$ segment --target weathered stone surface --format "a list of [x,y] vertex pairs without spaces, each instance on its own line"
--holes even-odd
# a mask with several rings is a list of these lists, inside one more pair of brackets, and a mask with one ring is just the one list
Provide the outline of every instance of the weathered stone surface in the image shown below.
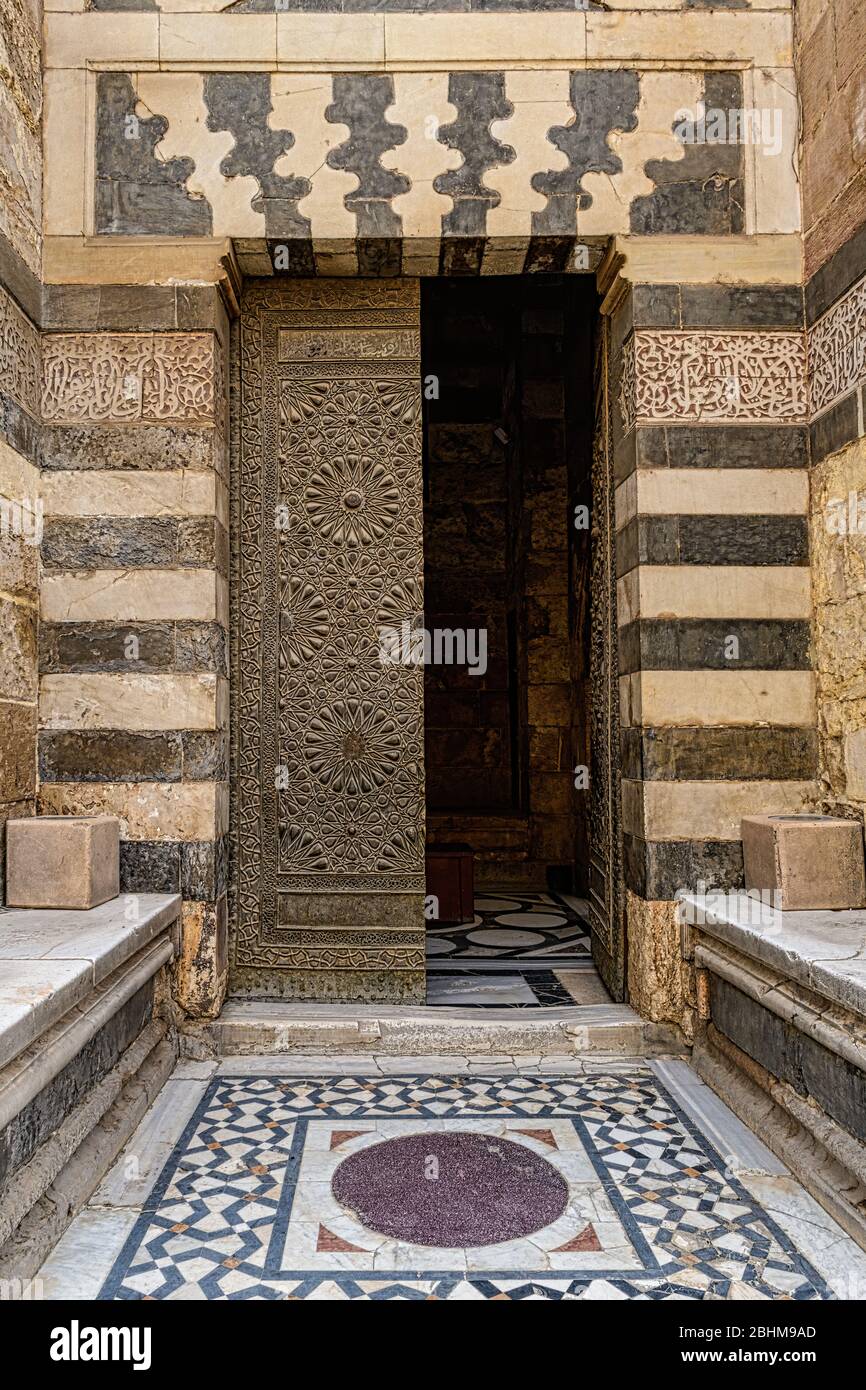
[[861,822],[807,815],[764,815],[745,817],[742,821],[742,832],[746,888],[778,892],[778,906],[784,911],[815,909],[843,910],[862,907],[866,901],[866,878],[864,874],[863,828]]
[[682,959],[680,947],[680,930],[676,918],[676,904],[672,902],[647,901],[626,890],[628,956],[628,997],[633,1007],[642,1017],[658,1022],[670,1022],[679,1027],[688,1040],[693,1036],[693,1007],[691,1001],[690,966]]
[[726,981],[710,974],[710,1005],[713,1022],[720,1031],[774,1076],[789,1083],[800,1095],[808,1097],[848,1131],[862,1141],[866,1140],[866,1073],[805,1034],[794,1025],[768,1010]]
[[175,996],[181,1007],[194,1018],[215,1018],[220,1010],[227,986],[227,899],[223,896],[215,903],[185,902],[183,906],[181,948],[175,967]]
[[743,887],[743,859],[741,842],[715,840],[649,841],[626,833],[624,839],[624,867],[626,886],[639,897],[652,901],[673,901],[678,890],[692,888],[703,882],[708,888],[738,889]]
[[[811,666],[811,634],[809,622],[803,619],[671,619],[637,619],[621,628],[619,634],[619,668],[621,674],[643,670],[808,670]],[[736,638],[736,656],[730,638]]]
[[154,984],[152,979],[140,988],[81,1049],[70,1063],[0,1131],[0,1200],[11,1176],[32,1157],[38,1147],[57,1131],[63,1120],[112,1067],[149,1021],[153,1014]]
[[7,902],[14,907],[90,909],[117,896],[119,889],[119,821],[111,816],[81,817],[41,816],[6,822],[7,869]]
[[13,802],[32,798],[35,794],[35,774],[36,770],[34,754],[36,735],[36,702],[27,704],[0,699],[0,803]]
[[184,566],[217,568],[226,573],[228,544],[224,529],[214,518],[140,517],[135,518],[97,517],[92,518],[48,517],[45,522],[42,555],[44,567],[53,570],[81,570]]
[[51,731],[42,729],[39,738],[39,761],[40,777],[43,782],[102,781],[181,781],[183,768],[182,735],[176,732],[140,733],[112,730]]
[[99,426],[47,426],[43,432],[40,445],[40,466],[49,469],[134,469],[151,470],[174,469],[181,460],[184,467],[197,471],[217,466],[214,433],[211,429],[153,425]]
[[33,607],[0,598],[0,631],[4,635],[0,645],[0,696],[29,702],[35,698],[37,663],[37,612]]
[[776,778],[807,779],[815,775],[817,764],[817,734],[813,729],[756,727],[712,728],[651,728],[623,730],[623,739],[638,744],[631,766],[637,769],[624,774],[646,779],[683,781]]
[[809,460],[808,427],[801,425],[728,425],[713,428],[686,424],[638,426],[636,431],[637,463],[641,467],[704,468],[806,468]]
[[[693,142],[684,144],[682,158],[649,160],[645,170],[656,186],[654,193],[634,199],[630,215],[632,232],[645,235],[658,233],[736,235],[744,230],[745,191],[744,182],[744,147],[739,143]],[[718,71],[706,73],[704,102],[707,109],[736,110],[742,108],[742,80],[739,73]]]

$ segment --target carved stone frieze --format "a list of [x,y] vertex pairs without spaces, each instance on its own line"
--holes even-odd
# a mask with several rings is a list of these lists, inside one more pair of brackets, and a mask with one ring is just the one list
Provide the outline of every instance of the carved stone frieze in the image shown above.
[[808,350],[810,374],[812,413],[818,414],[855,389],[866,377],[866,276],[845,294],[817,321],[808,334]]
[[798,331],[736,330],[671,331],[637,330],[624,354],[619,403],[624,420],[643,422],[700,420],[707,422],[802,422],[808,418],[806,358],[804,335]]
[[38,419],[40,400],[40,350],[38,333],[5,292],[0,288],[0,389],[32,416]]
[[208,333],[169,334],[58,333],[43,336],[43,379],[42,406],[44,419],[53,423],[89,422],[94,423],[159,423],[171,421],[214,424],[218,365],[214,336]]

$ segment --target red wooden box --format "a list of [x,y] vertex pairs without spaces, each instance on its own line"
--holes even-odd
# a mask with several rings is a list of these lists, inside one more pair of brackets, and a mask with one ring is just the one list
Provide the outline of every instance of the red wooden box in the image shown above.
[[467,845],[442,845],[428,847],[426,854],[426,894],[438,898],[438,914],[436,920],[441,924],[459,924],[471,922],[474,916],[474,853]]

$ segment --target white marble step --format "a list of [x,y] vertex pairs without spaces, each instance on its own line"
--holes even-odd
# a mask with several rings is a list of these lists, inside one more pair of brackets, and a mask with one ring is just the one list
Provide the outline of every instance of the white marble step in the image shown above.
[[84,1002],[96,986],[169,927],[180,915],[180,896],[167,894],[123,895],[89,910],[7,909],[0,911],[0,1069],[33,1043],[74,1008]]

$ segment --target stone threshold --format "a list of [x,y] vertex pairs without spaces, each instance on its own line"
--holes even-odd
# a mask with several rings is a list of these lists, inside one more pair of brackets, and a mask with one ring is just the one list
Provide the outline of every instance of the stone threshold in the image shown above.
[[229,1000],[218,1018],[206,1024],[187,1024],[180,1035],[181,1054],[191,1059],[260,1054],[329,1054],[457,1057],[484,1056],[577,1057],[597,1052],[622,1057],[685,1055],[687,1049],[675,1028],[642,1020],[628,1005],[603,1004],[533,1010],[486,1009],[383,1005],[322,1004]]
[[720,941],[769,968],[780,979],[803,986],[832,1003],[866,1018],[866,909],[846,911],[777,911],[761,905],[744,893],[683,895],[695,931]]
[[[90,910],[8,909],[0,910],[0,1069],[6,1066],[73,1010],[85,1004],[93,990],[179,919],[181,901],[178,894],[138,894],[120,896]],[[162,957],[149,973],[153,973],[172,956],[171,943],[165,942],[159,949]]]

